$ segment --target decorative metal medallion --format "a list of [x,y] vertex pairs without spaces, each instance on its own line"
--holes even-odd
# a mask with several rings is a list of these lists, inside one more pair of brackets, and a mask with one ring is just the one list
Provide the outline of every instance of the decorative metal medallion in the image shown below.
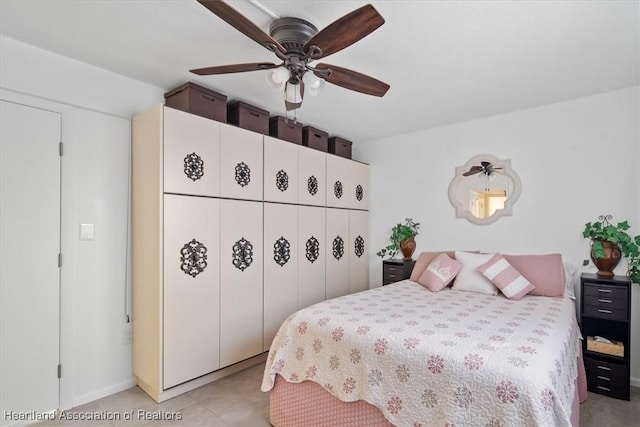
[[201,157],[194,152],[187,155],[184,159],[184,174],[194,182],[199,179],[204,175],[204,163]]
[[237,268],[243,271],[250,266],[253,261],[253,246],[250,242],[243,237],[233,245],[233,265]]
[[251,179],[251,173],[250,169],[246,163],[242,162],[237,164],[235,168],[235,179],[238,184],[243,187],[249,184]]
[[344,254],[344,243],[343,239],[339,236],[337,236],[333,241],[333,255],[336,260],[339,260]]
[[308,192],[312,195],[316,195],[318,191],[318,181],[316,177],[312,175],[308,179]]
[[283,192],[287,190],[288,188],[289,183],[288,178],[288,174],[283,170],[281,170],[277,172],[276,177],[276,185],[279,190]]
[[274,244],[274,261],[281,266],[283,266],[289,261],[290,257],[290,244],[288,240],[281,236]]
[[336,181],[334,185],[334,193],[335,195],[338,199],[342,197],[343,193],[343,185],[340,181]]
[[359,235],[358,236],[355,240],[354,245],[354,254],[360,258],[364,253],[364,245],[365,243],[363,238]]
[[306,245],[306,258],[312,263],[316,261],[318,259],[319,255],[319,243],[317,239],[313,236],[307,240]]
[[180,251],[181,256],[180,257],[181,266],[180,267],[183,272],[195,278],[199,274],[207,267],[207,248],[200,242],[194,238],[189,242],[185,244]]
[[356,187],[356,197],[358,201],[362,201],[364,195],[362,186],[358,184]]

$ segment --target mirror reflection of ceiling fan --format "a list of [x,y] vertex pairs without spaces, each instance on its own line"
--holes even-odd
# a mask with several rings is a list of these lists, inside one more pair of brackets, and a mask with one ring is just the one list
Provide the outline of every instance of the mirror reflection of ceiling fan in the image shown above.
[[237,64],[209,67],[189,70],[193,73],[200,75],[210,75],[265,70],[274,69],[267,77],[270,85],[284,90],[286,111],[300,108],[305,91],[311,96],[315,96],[326,82],[361,93],[383,97],[391,86],[374,78],[352,70],[324,63],[310,65],[314,61],[323,58],[339,51],[362,39],[386,22],[372,5],[368,4],[338,19],[320,31],[312,24],[299,18],[291,17],[276,18],[270,25],[270,34],[267,34],[247,18],[223,1],[217,0],[196,0],[201,4],[236,29],[272,52],[282,61],[278,64],[265,62]]
[[461,175],[465,176],[469,176],[479,174],[489,177],[493,176],[497,170],[502,170],[502,167],[495,167],[491,162],[485,161],[481,161],[479,165],[474,165],[466,172]]

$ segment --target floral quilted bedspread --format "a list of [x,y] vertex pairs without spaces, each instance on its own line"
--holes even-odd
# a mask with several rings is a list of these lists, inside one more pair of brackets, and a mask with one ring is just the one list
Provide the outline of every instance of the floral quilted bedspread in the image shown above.
[[506,298],[448,289],[434,293],[414,282],[405,281],[322,302],[297,312],[284,322],[271,346],[262,384],[263,392],[272,389],[277,373],[289,382],[315,381],[343,402],[363,400],[379,408],[389,421],[397,426],[570,426],[571,407],[575,393],[579,347],[579,334],[573,302],[569,299],[529,296],[515,302]]

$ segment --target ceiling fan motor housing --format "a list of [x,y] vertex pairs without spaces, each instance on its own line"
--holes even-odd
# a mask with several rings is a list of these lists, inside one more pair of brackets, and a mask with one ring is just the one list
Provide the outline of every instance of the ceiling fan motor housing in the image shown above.
[[287,50],[288,55],[290,53],[304,55],[302,49],[306,42],[314,36],[319,31],[314,25],[303,19],[292,17],[283,17],[274,20],[270,26],[270,35]]

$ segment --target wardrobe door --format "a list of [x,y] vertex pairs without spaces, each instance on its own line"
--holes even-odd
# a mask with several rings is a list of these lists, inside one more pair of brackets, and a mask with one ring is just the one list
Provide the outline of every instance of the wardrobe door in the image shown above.
[[220,124],[212,120],[170,108],[164,107],[163,131],[164,135],[164,193],[189,194],[207,196],[218,196],[220,189],[219,181],[220,177],[219,165],[220,147]]
[[301,149],[298,145],[267,136],[264,136],[264,200],[275,202],[294,203],[298,203],[298,153]]
[[220,366],[224,367],[261,353],[263,346],[263,204],[258,202],[230,200],[221,200],[220,229],[220,275],[221,279],[220,304]]
[[326,299],[338,297],[349,293],[349,258],[350,254],[349,245],[349,211],[344,209],[336,209],[326,208],[326,246],[327,250],[326,263]]
[[244,129],[225,124],[220,124],[220,192],[222,197],[250,200],[262,200],[263,196],[263,135]]
[[366,164],[352,161],[349,167],[350,171],[349,176],[350,187],[348,195],[350,203],[350,208],[355,209],[367,210],[369,206],[369,189],[368,185],[369,181],[369,166]]
[[368,289],[368,263],[369,241],[368,237],[369,219],[369,211],[362,211],[350,210],[349,213],[349,277],[349,293],[359,292]]
[[298,206],[298,246],[299,250],[298,263],[298,309],[304,308],[321,301],[325,300],[325,281],[326,241],[326,222],[325,207]]
[[351,189],[353,177],[353,171],[351,167],[352,161],[344,158],[328,154],[326,164],[326,185],[327,189],[326,202],[326,207],[336,207],[347,208],[351,206]]
[[326,164],[327,154],[317,150],[301,147],[299,150],[299,175],[298,198],[298,203],[306,205],[321,206],[326,206],[326,190],[327,186],[326,177]]
[[219,200],[210,198],[170,195],[165,195],[164,200],[163,305],[164,309],[163,326],[163,340],[164,344],[163,361],[163,390],[219,369],[219,247]]
[[264,203],[264,210],[264,327],[263,350],[268,351],[277,331],[286,318],[297,310],[298,288],[298,207],[294,205]]

